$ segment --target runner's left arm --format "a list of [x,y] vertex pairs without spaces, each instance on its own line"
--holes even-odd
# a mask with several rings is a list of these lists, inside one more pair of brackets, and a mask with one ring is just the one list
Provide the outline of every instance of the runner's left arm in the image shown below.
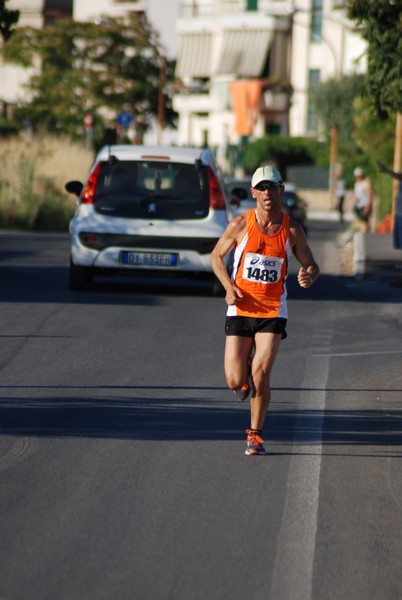
[[294,254],[296,258],[301,265],[297,277],[299,285],[304,288],[308,288],[318,279],[320,272],[319,267],[315,260],[310,247],[308,244],[304,230],[298,222],[292,219],[290,229],[291,240]]

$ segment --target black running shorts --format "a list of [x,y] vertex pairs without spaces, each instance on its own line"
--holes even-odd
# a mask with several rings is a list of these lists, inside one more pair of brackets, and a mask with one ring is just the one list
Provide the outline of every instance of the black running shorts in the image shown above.
[[257,332],[263,332],[278,333],[282,334],[282,340],[287,337],[286,329],[287,319],[283,318],[258,318],[239,316],[226,317],[225,332],[227,336],[236,336],[253,338]]

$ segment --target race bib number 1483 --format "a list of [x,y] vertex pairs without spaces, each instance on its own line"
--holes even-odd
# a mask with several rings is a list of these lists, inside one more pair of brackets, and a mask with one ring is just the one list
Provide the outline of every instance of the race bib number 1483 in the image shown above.
[[283,263],[284,259],[282,258],[266,256],[252,253],[247,253],[245,257],[243,272],[242,276],[244,280],[266,284],[272,284],[277,282],[280,278]]

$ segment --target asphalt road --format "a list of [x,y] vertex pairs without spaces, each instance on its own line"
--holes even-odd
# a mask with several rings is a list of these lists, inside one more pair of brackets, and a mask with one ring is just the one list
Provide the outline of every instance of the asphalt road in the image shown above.
[[324,274],[311,290],[301,290],[290,274],[288,339],[283,342],[273,376],[273,397],[264,433],[268,456],[245,457],[244,431],[248,424],[248,406],[238,403],[225,386],[222,367],[224,300],[210,296],[207,288],[127,281],[96,282],[87,293],[74,293],[67,290],[68,237],[0,232],[0,600],[287,600],[397,600],[402,598],[402,451],[402,330],[401,291],[371,280],[357,281],[344,275],[344,259],[337,243],[338,223],[315,222],[310,227],[310,243]]

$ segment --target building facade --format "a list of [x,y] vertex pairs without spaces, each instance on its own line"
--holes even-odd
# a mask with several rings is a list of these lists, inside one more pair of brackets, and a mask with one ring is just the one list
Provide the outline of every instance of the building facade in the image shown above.
[[355,73],[364,73],[366,69],[366,61],[365,54],[366,44],[361,35],[345,17],[344,4],[341,0],[296,0],[292,9],[292,35],[291,74],[292,96],[290,104],[289,119],[290,132],[292,136],[317,135],[317,119],[310,101],[310,93],[313,87],[320,82],[333,78],[338,78]]
[[[20,15],[18,26],[27,26],[40,28],[62,16],[72,16],[72,0],[10,0],[7,4],[7,10],[20,10]],[[25,84],[28,82],[34,70],[10,64],[5,64],[0,56],[0,111],[3,116],[11,118],[12,106],[26,94]]]
[[98,0],[95,2],[92,0],[74,0],[73,18],[78,21],[95,21],[103,15],[107,15],[113,17],[118,17],[123,16],[129,12],[145,11],[146,7],[146,0],[132,0],[128,1],[104,0]]
[[353,31],[351,23],[346,20],[341,0],[190,0],[182,0],[177,27],[180,40],[176,74],[183,86],[174,97],[174,108],[179,114],[178,143],[186,145],[208,145],[215,148],[222,162],[228,154],[227,148],[240,146],[248,140],[271,134],[301,136],[317,134],[317,123],[310,99],[310,91],[314,85],[329,78],[365,70],[364,43],[359,33]]
[[[176,75],[178,82],[173,97],[173,105],[178,114],[177,131],[163,132],[163,143],[176,143],[181,145],[212,146],[221,161],[228,155],[228,148],[242,146],[246,141],[273,134],[298,136],[317,135],[317,121],[310,99],[310,93],[314,85],[329,78],[366,70],[364,57],[365,43],[361,36],[345,18],[344,0],[96,0],[18,0],[10,0],[7,7],[21,10],[20,25],[42,27],[53,20],[66,15],[80,21],[100,19],[104,15],[119,16],[131,11],[144,11],[156,30],[160,32],[161,50],[170,58],[177,58]],[[0,102],[7,117],[7,108],[26,94],[24,86],[31,74],[30,70],[0,63]],[[145,140],[155,144],[155,130]]]

